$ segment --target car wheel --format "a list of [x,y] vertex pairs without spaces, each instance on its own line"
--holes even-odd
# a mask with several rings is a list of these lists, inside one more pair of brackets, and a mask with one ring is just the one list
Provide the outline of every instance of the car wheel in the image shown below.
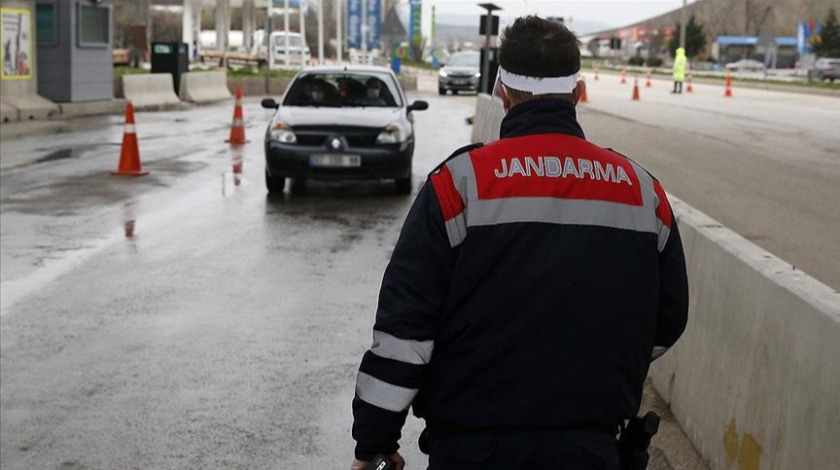
[[459,91],[457,90],[452,90],[453,95],[458,95]]
[[266,187],[269,193],[281,193],[284,191],[285,183],[285,178],[281,177],[272,177],[266,170],[265,177]]
[[395,180],[395,187],[398,193],[403,194],[410,194],[412,190],[412,180],[411,176],[406,178],[400,178]]
[[438,91],[440,96],[441,95],[446,95],[447,90],[444,88],[440,88],[440,86]]

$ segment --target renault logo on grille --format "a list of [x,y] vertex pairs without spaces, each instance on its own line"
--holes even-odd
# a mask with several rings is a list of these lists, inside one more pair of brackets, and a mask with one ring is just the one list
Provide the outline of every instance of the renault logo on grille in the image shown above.
[[331,145],[333,149],[338,150],[340,147],[341,149],[341,143],[340,139],[336,138],[333,138],[330,144]]

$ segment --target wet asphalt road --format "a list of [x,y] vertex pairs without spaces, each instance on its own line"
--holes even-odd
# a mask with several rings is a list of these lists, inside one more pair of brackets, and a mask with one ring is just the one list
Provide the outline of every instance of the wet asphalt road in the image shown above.
[[[0,180],[0,229],[2,233],[2,328],[0,332],[0,436],[0,466],[5,469],[58,468],[345,468],[352,452],[350,404],[358,361],[371,342],[370,330],[381,276],[412,198],[395,194],[390,183],[310,183],[307,193],[268,198],[264,189],[261,139],[269,114],[250,98],[245,107],[249,145],[234,149],[224,143],[231,122],[232,103],[164,113],[137,113],[137,125],[146,177],[126,180],[107,174],[116,168],[122,134],[121,116],[73,121],[74,133],[3,141]],[[590,136],[629,153],[660,176],[670,190],[695,205],[712,207],[712,217],[741,219],[725,211],[740,197],[760,198],[759,183],[748,181],[744,194],[708,195],[708,190],[740,186],[725,173],[708,188],[712,170],[703,171],[699,188],[692,184],[693,166],[710,146],[709,135],[621,115],[625,103],[605,104],[590,93],[592,108],[582,110],[581,119]],[[470,130],[463,120],[474,112],[473,97],[440,97],[428,90],[412,95],[430,101],[430,110],[416,114],[415,190],[430,170],[455,148],[468,143]],[[416,446],[420,422],[410,418],[402,440],[411,469],[425,467]],[[814,181],[821,184],[835,176],[830,152]],[[666,144],[675,133],[689,149],[675,158]],[[837,217],[822,203],[813,209],[829,228]],[[646,155],[634,150],[654,140],[666,148]],[[765,150],[744,139],[738,144],[752,155]],[[671,468],[665,453],[656,451],[656,468]],[[723,154],[716,157],[738,160],[738,172],[755,162]],[[775,182],[783,171],[759,169]],[[427,76],[421,85],[432,91],[434,84]],[[814,187],[831,197],[834,190]]]

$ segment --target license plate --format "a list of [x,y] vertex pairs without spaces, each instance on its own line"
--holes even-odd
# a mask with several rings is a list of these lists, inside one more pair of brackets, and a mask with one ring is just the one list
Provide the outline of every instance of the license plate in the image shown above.
[[315,155],[311,155],[309,160],[310,166],[315,167],[345,168],[350,167],[361,167],[361,155],[333,154],[317,154]]
[[455,80],[455,84],[460,85],[464,85],[468,84],[468,80]]

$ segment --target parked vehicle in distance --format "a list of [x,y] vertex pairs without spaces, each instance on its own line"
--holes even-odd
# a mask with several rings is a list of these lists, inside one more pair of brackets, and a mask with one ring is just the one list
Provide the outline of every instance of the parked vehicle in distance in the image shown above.
[[447,62],[439,71],[439,95],[445,95],[447,91],[451,90],[454,95],[461,91],[471,91],[476,92],[479,86],[481,74],[480,69],[480,56],[479,52],[473,51],[461,51],[452,54]]
[[[311,56],[309,46],[305,45],[301,34],[297,32],[274,31],[270,33],[271,49],[267,48],[264,29],[257,29],[253,34],[250,41],[252,45],[250,49],[246,49],[243,32],[238,30],[233,30],[228,33],[227,51],[218,50],[215,31],[201,31],[200,36],[198,57],[202,62],[209,60],[221,62],[225,60],[235,63],[255,64],[259,67],[264,67],[273,62],[274,68],[279,68],[285,65],[286,57],[286,41],[288,37],[289,47],[289,66],[299,67],[309,62]],[[270,58],[268,50],[273,53]]]
[[764,72],[766,69],[765,64],[761,62],[756,60],[748,59],[742,59],[737,61],[725,64],[725,68],[729,71],[740,72],[742,71],[759,72]]
[[269,193],[283,192],[287,178],[294,178],[295,188],[303,188],[306,179],[359,180],[393,179],[397,190],[407,195],[412,189],[412,163],[414,147],[413,112],[428,109],[428,102],[416,101],[409,104],[399,83],[392,71],[384,67],[360,65],[308,67],[299,72],[289,85],[280,103],[271,98],[262,100],[263,108],[276,109],[265,134],[266,184]]
[[816,61],[813,68],[808,70],[808,76],[809,80],[820,80],[818,81],[828,80],[833,83],[834,79],[840,79],[840,59],[836,58],[821,58]]

